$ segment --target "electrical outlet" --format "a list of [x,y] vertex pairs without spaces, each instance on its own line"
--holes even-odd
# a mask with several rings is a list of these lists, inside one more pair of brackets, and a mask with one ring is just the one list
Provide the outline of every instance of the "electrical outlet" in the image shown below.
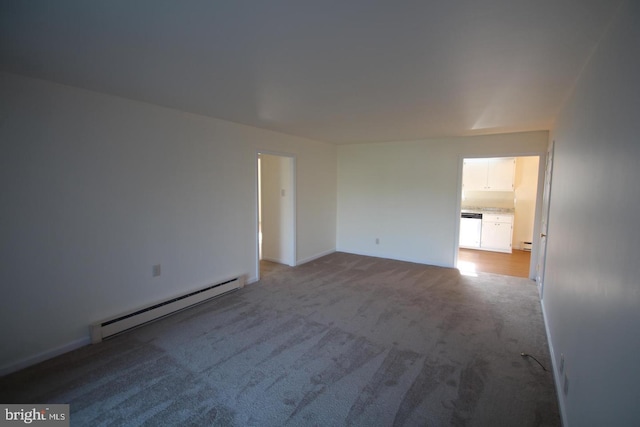
[[161,264],[157,264],[152,266],[152,275],[153,277],[157,277],[161,275]]
[[375,239],[375,243],[377,246],[380,242],[380,239],[378,238]]
[[561,353],[560,357],[559,368],[560,373],[563,373],[564,369],[564,363],[565,363],[564,359],[564,355]]

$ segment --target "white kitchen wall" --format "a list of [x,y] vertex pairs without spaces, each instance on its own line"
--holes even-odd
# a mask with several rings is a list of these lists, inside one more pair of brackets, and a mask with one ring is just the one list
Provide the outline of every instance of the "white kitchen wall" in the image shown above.
[[425,140],[421,141],[347,145],[338,147],[338,219],[337,248],[341,251],[452,267],[455,262],[458,208],[460,204],[461,169],[463,157],[501,157],[519,155],[543,154],[548,142],[548,132],[542,131],[520,133]]
[[527,241],[532,242],[536,209],[536,202],[538,186],[539,158],[530,156],[531,157],[517,157],[514,183],[515,189],[515,196],[516,202],[515,207],[513,237],[512,247],[515,249],[523,249],[523,242]]
[[[626,0],[582,73],[574,92],[557,123],[553,137],[555,141],[554,171],[551,194],[546,271],[543,304],[554,356],[555,368],[566,426],[640,426],[640,364],[640,279],[638,210],[640,205],[640,122],[638,118],[640,111],[640,3]],[[564,354],[564,373],[559,370],[560,354]],[[568,393],[563,392],[565,374],[568,379]]]
[[[2,200],[0,207],[0,280],[2,295],[0,302],[0,374],[88,342],[88,327],[91,322],[244,273],[252,281],[257,276],[257,185],[256,156],[258,149],[296,155],[297,169],[297,259],[299,263],[335,250],[336,208],[336,150],[335,146],[34,79],[1,73],[0,78],[0,180]],[[162,276],[153,279],[151,272],[152,264],[162,265]]]

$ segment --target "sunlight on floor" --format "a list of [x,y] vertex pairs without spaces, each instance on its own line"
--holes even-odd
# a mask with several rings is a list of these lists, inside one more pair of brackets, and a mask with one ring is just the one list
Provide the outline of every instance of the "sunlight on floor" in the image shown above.
[[475,263],[467,261],[458,261],[457,266],[461,274],[467,276],[478,277],[476,265]]

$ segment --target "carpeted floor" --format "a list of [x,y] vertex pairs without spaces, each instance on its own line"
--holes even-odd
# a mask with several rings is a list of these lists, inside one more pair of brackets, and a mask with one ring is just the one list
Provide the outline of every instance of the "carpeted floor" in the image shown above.
[[521,352],[531,353],[550,370],[550,361],[536,284],[526,279],[479,273],[478,277],[461,276],[457,270],[341,253],[335,253],[296,268],[265,264],[261,281],[241,290],[93,346],[86,347],[0,379],[0,403],[70,403],[72,426],[126,425],[263,426],[343,426],[560,426],[560,421],[552,376],[531,359],[521,357]]

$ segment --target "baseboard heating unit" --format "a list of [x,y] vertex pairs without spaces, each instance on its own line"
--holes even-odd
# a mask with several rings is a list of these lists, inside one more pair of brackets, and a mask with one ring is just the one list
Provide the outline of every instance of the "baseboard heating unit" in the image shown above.
[[94,323],[90,327],[92,344],[99,343],[104,339],[144,324],[161,318],[201,303],[213,298],[244,287],[246,281],[245,276],[241,276],[199,290],[142,308],[108,319]]

